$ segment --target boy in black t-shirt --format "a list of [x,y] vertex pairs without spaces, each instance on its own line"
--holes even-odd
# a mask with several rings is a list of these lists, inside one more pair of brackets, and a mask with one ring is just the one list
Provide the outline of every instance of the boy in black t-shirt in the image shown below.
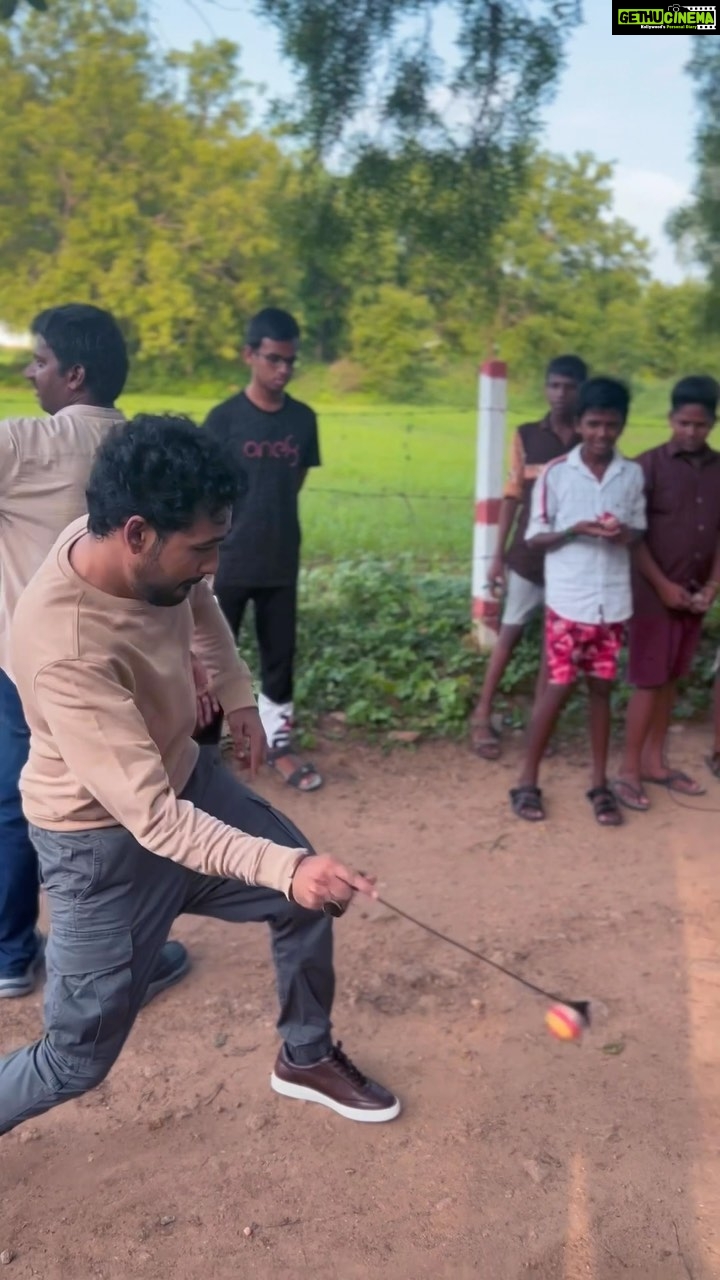
[[286,311],[267,307],[249,322],[243,355],[252,373],[248,387],[211,411],[204,428],[228,447],[247,478],[247,489],[234,509],[232,528],[221,549],[214,591],[234,634],[238,635],[247,602],[253,600],[261,667],[259,709],[268,742],[268,760],[289,785],[305,792],[322,786],[322,778],[312,764],[301,762],[292,747],[293,703],[293,671],[296,629],[296,606],[301,536],[298,515],[298,496],[309,467],[320,465],[316,415],[309,407],[286,394],[285,389],[294,371],[300,334],[296,320]]

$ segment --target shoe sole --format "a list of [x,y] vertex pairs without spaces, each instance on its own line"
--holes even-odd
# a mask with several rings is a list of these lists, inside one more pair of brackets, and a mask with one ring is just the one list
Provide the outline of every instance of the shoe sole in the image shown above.
[[400,1100],[396,1099],[391,1107],[380,1110],[364,1110],[345,1106],[319,1091],[304,1086],[291,1083],[279,1078],[273,1070],[270,1081],[271,1088],[280,1095],[302,1101],[314,1102],[327,1107],[348,1120],[366,1123],[380,1123],[393,1120],[400,1114],[401,1108]]
[[20,986],[0,986],[0,999],[12,999],[26,997],[34,993],[36,983],[34,982]]
[[[3,986],[0,981],[0,999],[11,999],[24,998],[33,994],[37,986],[38,975],[44,964],[45,956],[45,939],[41,934],[38,949],[32,964],[29,978],[18,979],[14,985]],[[15,980],[9,980],[12,984]]]
[[140,1008],[143,1008],[161,994],[175,985],[183,979],[191,969],[191,962],[189,954],[186,955],[183,965],[176,970],[173,974],[166,979],[152,984],[148,987],[144,998]]

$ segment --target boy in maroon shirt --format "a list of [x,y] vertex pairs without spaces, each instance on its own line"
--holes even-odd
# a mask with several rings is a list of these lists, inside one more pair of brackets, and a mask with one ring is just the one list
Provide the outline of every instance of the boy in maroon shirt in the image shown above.
[[670,414],[671,440],[637,458],[645,473],[648,527],[646,537],[636,550],[634,570],[634,612],[629,631],[629,681],[635,688],[627,710],[625,749],[620,773],[614,785],[617,798],[627,807],[643,812],[650,807],[644,784],[655,784],[684,795],[702,795],[704,790],[696,781],[667,763],[665,749],[678,680],[688,673],[699,641],[703,617],[720,589],[720,454],[708,446],[708,437],[715,422],[720,389],[713,378],[685,377],[672,389]]

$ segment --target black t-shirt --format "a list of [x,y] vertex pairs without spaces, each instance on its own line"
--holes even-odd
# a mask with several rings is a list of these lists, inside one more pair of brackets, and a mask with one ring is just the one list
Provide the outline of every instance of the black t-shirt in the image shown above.
[[205,429],[228,448],[237,464],[248,476],[248,490],[235,506],[231,531],[222,546],[216,582],[218,586],[270,587],[290,584],[297,578],[301,537],[298,515],[298,484],[301,471],[320,464],[316,415],[308,406],[286,395],[281,409],[271,412],[258,409],[243,391],[213,409],[207,418]]

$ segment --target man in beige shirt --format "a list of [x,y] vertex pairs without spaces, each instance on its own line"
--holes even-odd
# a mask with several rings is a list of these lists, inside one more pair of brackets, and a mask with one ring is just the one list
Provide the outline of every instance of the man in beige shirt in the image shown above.
[[294,824],[240,783],[214,752],[201,752],[192,737],[197,717],[190,644],[210,676],[211,693],[223,706],[238,756],[257,769],[266,744],[247,669],[206,579],[214,573],[238,489],[238,472],[221,447],[187,420],[142,416],[109,432],[96,455],[87,491],[88,516],[67,528],[17,604],[10,653],[31,732],[30,754],[20,785],[51,911],[45,1036],[0,1061],[0,1134],[99,1083],[112,1067],[142,1003],[154,962],[177,915],[186,912],[236,922],[266,922],[270,926],[280,1005],[278,1028],[283,1041],[270,1081],[279,1094],[324,1104],[348,1119],[385,1122],[399,1114],[399,1100],[360,1072],[330,1037],[334,986],[331,922],[324,908],[340,914],[355,891],[374,896],[373,883],[330,857],[315,855]]
[[[125,341],[113,316],[91,305],[72,304],[48,309],[33,320],[34,354],[25,374],[36,390],[41,408],[49,415],[0,421],[0,998],[21,997],[32,993],[44,949],[36,929],[38,910],[38,865],[21,806],[19,777],[28,755],[29,731],[15,684],[10,647],[11,622],[20,596],[64,528],[86,511],[85,489],[96,449],[112,426],[125,419],[114,403],[124,387],[129,367]],[[189,966],[185,948],[173,941],[159,957],[148,992],[150,998],[181,977]]]

